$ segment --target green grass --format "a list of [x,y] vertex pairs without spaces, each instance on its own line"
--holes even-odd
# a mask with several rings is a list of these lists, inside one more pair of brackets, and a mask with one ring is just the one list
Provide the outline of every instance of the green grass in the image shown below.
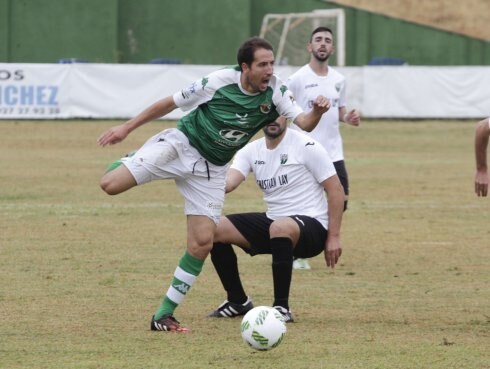
[[[175,315],[194,332],[186,335],[149,332],[149,321],[164,293],[185,246],[185,220],[182,201],[172,181],[152,183],[111,198],[98,189],[99,179],[108,162],[141,145],[149,136],[173,123],[157,122],[138,129],[122,144],[103,149],[96,146],[97,135],[116,122],[72,121],[0,121],[0,281],[0,368],[77,368],[152,369],[175,368],[398,369],[477,369],[490,368],[490,198],[477,198],[473,192],[473,138],[475,122],[425,122],[365,121],[360,128],[342,127],[351,186],[349,209],[343,220],[343,257],[335,271],[327,270],[322,256],[312,259],[312,271],[294,271],[290,302],[297,322],[289,325],[285,341],[271,352],[254,352],[242,342],[239,331],[240,320],[213,320],[204,317],[226,298],[210,261]],[[272,304],[271,256],[249,257],[239,252],[239,261],[244,284],[256,304]],[[263,210],[262,196],[251,179],[227,198],[225,212]]]

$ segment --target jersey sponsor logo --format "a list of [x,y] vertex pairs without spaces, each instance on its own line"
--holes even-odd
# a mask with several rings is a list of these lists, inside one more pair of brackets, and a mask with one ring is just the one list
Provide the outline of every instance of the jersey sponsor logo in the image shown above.
[[318,84],[314,83],[306,85],[304,87],[305,90],[311,88],[318,87]]
[[247,124],[248,122],[248,114],[246,113],[242,115],[241,115],[237,113],[235,115],[238,119],[238,123],[241,124]]
[[264,114],[268,114],[271,110],[271,105],[268,103],[264,103],[260,105],[260,112]]
[[219,132],[219,133],[221,137],[227,141],[234,142],[240,141],[243,137],[247,136],[247,133],[242,131],[230,129],[224,129]]
[[316,143],[312,142],[308,142],[304,145],[306,146],[310,146],[311,145],[312,146]]
[[265,190],[269,190],[274,188],[278,186],[283,186],[288,184],[288,179],[287,174],[283,174],[276,177],[274,177],[266,179],[257,179],[256,182],[259,187],[260,188],[265,191]]
[[281,154],[280,157],[280,161],[281,165],[285,164],[287,162],[288,158],[288,154]]
[[257,184],[262,190],[267,190],[276,187],[277,183],[276,178],[269,178],[271,179],[256,180]]
[[265,161],[259,160],[255,160],[254,164],[257,165],[265,165]]

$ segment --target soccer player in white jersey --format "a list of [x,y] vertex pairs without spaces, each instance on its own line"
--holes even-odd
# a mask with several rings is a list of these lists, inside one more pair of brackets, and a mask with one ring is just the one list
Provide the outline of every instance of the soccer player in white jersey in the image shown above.
[[226,192],[233,191],[245,180],[248,174],[253,173],[257,184],[263,193],[267,208],[266,213],[242,213],[223,216],[216,230],[211,257],[213,263],[227,294],[227,300],[208,316],[213,317],[234,317],[243,315],[254,306],[244,290],[239,275],[237,260],[232,244],[238,246],[252,256],[259,254],[272,254],[272,268],[274,295],[273,305],[284,317],[286,321],[294,321],[289,306],[289,295],[294,257],[311,258],[323,252],[327,266],[334,268],[341,255],[340,230],[343,211],[344,195],[342,186],[327,152],[317,141],[296,130],[287,129],[287,120],[282,117],[263,128],[266,137],[251,142],[237,153],[226,178]]
[[487,164],[487,151],[490,134],[490,118],[488,118],[480,121],[477,125],[475,135],[475,141],[474,146],[475,150],[476,170],[474,181],[475,185],[475,193],[479,196],[487,197],[488,191],[489,178]]
[[[349,190],[349,182],[344,160],[343,144],[339,126],[341,121],[354,126],[359,126],[361,119],[359,114],[355,109],[347,112],[345,99],[346,89],[345,77],[332,67],[328,65],[329,58],[335,51],[332,29],[326,27],[318,27],[312,33],[307,48],[310,54],[310,62],[288,78],[286,82],[298,104],[307,112],[312,108],[316,94],[321,94],[329,98],[332,107],[327,113],[323,115],[318,125],[308,135],[320,142],[325,147],[334,163],[338,175],[344,188],[345,196],[344,210],[347,209]],[[295,269],[311,269],[306,259],[296,259],[294,265]],[[290,126],[294,129],[302,129],[294,123]]]
[[329,109],[329,100],[320,95],[315,101],[312,111],[305,113],[294,102],[287,88],[274,74],[274,58],[272,46],[263,39],[255,37],[244,42],[237,52],[238,66],[224,69],[212,73],[173,95],[161,99],[127,122],[111,128],[99,137],[98,143],[103,146],[115,144],[125,139],[131,131],[148,122],[166,115],[178,107],[187,110],[194,109],[177,123],[177,128],[164,130],[148,140],[134,155],[123,159],[121,165],[112,165],[101,179],[101,187],[107,194],[114,195],[154,180],[173,179],[185,200],[185,213],[187,217],[187,248],[176,269],[169,288],[150,323],[151,330],[185,332],[190,330],[181,326],[174,316],[174,311],[183,299],[201,271],[205,260],[212,248],[214,231],[221,214],[224,198],[225,177],[229,162],[236,152],[248,142],[260,129],[280,115],[284,115],[306,130],[311,130],[318,122],[322,114]]

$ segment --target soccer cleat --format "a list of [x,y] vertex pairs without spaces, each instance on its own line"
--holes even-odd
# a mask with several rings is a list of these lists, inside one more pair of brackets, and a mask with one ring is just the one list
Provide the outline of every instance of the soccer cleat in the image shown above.
[[220,305],[217,310],[214,311],[209,314],[208,317],[214,317],[219,318],[224,317],[231,318],[244,315],[250,310],[254,307],[251,300],[248,296],[246,303],[240,304],[234,303],[227,300]]
[[281,306],[274,306],[274,310],[275,309],[281,314],[283,318],[285,323],[287,323],[294,322],[294,318],[291,311]]
[[157,331],[178,332],[185,333],[190,332],[190,329],[180,326],[180,324],[172,315],[168,314],[157,320],[156,321],[153,315],[151,322],[150,327],[152,331]]
[[293,261],[293,269],[303,269],[307,270],[311,269],[310,265],[307,259],[298,258]]

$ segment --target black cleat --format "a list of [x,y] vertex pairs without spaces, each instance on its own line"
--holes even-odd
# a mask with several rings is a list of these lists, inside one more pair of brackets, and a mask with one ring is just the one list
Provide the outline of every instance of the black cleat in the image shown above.
[[213,317],[220,318],[224,317],[227,318],[231,318],[244,315],[250,310],[254,307],[252,302],[250,298],[247,298],[247,301],[245,303],[241,304],[234,303],[227,300],[220,305],[217,310],[214,311],[209,314],[208,317]]
[[287,323],[294,322],[294,318],[291,311],[281,306],[274,306],[274,310],[275,308],[278,312],[279,311],[283,318],[285,323]]
[[157,331],[178,332],[185,333],[190,332],[190,329],[185,328],[181,326],[179,322],[171,315],[167,314],[162,317],[161,319],[155,320],[153,315],[151,322],[150,327],[152,331]]

